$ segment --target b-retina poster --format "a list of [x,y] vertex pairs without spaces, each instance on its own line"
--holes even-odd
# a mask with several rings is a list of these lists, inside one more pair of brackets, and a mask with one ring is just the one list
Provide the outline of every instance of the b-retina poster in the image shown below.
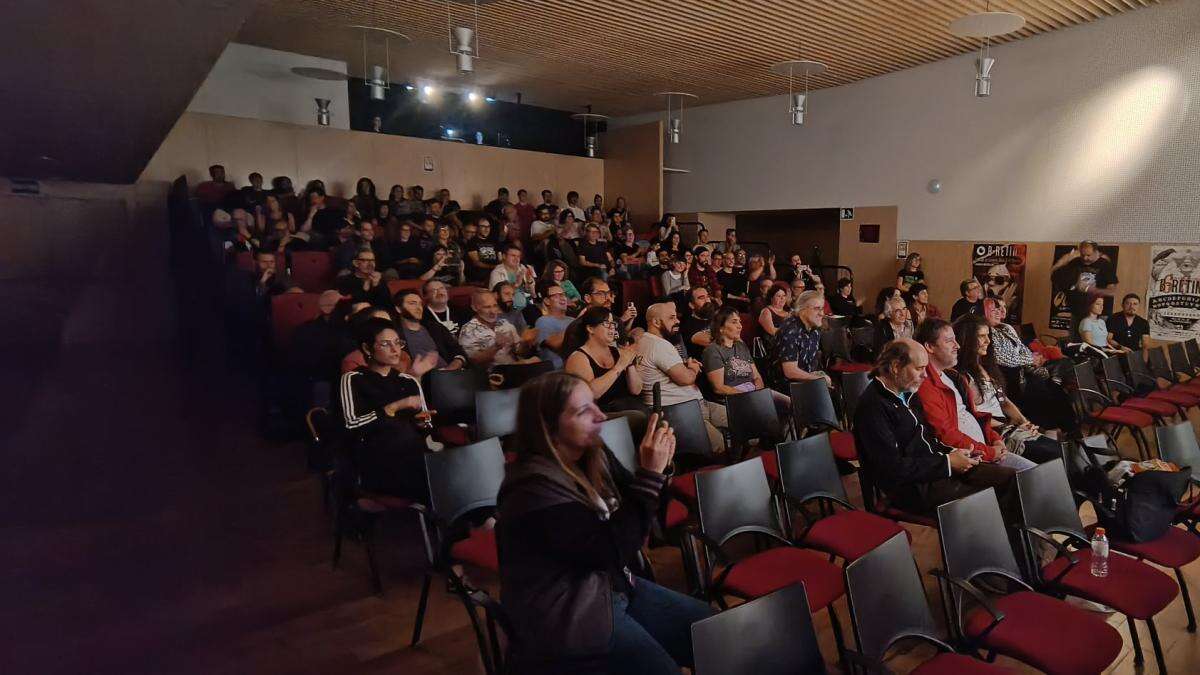
[[[1073,331],[1077,330],[1076,324],[1086,313],[1088,303],[1097,295],[1105,295],[1098,291],[1114,287],[1118,282],[1116,271],[1119,246],[1097,246],[1085,247],[1085,254],[1081,254],[1077,246],[1069,245],[1056,245],[1054,251],[1054,263],[1051,269],[1051,302],[1049,324],[1050,329]],[[1104,296],[1103,315],[1111,315],[1113,308],[1113,298]]]
[[1000,243],[977,243],[972,246],[972,274],[980,283],[984,291],[984,296],[1002,300],[1007,307],[1006,322],[1019,325],[1021,321],[1024,275],[1027,256],[1027,248],[1025,244]]
[[1146,299],[1146,312],[1152,338],[1156,340],[1175,341],[1185,341],[1200,336],[1200,244],[1152,246],[1150,276]]

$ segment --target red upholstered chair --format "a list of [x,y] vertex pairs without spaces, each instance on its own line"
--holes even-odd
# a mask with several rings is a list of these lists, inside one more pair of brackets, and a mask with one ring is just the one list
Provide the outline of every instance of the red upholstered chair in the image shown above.
[[[698,509],[698,538],[702,543],[708,571],[705,587],[710,598],[723,607],[725,594],[752,600],[800,582],[805,583],[812,611],[828,610],[839,653],[845,650],[841,629],[833,603],[845,593],[841,570],[819,554],[792,546],[786,539],[778,523],[771,492],[761,460],[754,458],[726,467],[697,474],[695,478]],[[728,553],[725,545],[737,536],[753,534],[779,545],[733,560]],[[719,569],[714,579],[712,572]]]
[[474,292],[480,288],[472,286],[456,286],[450,288],[448,291],[449,298],[448,305],[457,309],[466,310],[471,310],[471,297]]
[[760,335],[761,329],[755,317],[748,313],[741,312],[739,316],[742,326],[740,339],[748,346],[753,345],[754,339]]
[[484,592],[471,586],[464,577],[455,572],[454,565],[468,565],[475,569],[493,573],[498,572],[498,561],[494,529],[470,525],[494,512],[499,489],[505,473],[504,455],[498,438],[490,438],[480,442],[424,455],[430,497],[428,519],[432,525],[433,543],[428,569],[424,575],[411,644],[419,641],[432,578],[435,573],[444,575],[447,579],[449,591],[460,598],[469,613],[484,664],[488,664],[490,647],[479,626],[477,611],[482,607],[477,598]]
[[625,303],[633,302],[635,306],[640,314],[645,312],[646,308],[656,300],[648,282],[644,280],[622,280],[621,285],[622,301]]
[[[1039,585],[1052,592],[1084,598],[1113,608],[1127,616],[1136,665],[1144,662],[1134,619],[1146,620],[1155,651],[1159,672],[1166,672],[1165,664],[1154,618],[1174,600],[1179,590],[1171,578],[1159,570],[1132,557],[1114,553],[1108,556],[1109,575],[1105,578],[1093,576],[1090,571],[1091,557],[1090,542],[1081,522],[1062,461],[1057,459],[1018,473],[1016,477],[1022,515],[1022,531],[1028,560],[1037,561],[1035,542],[1050,545],[1058,551],[1058,557],[1047,564],[1033,563],[1032,576]],[[1177,551],[1165,541],[1157,552],[1165,556],[1192,554],[1192,560],[1200,552],[1194,547],[1186,551]],[[1066,537],[1066,543],[1061,543],[1051,535]],[[1180,532],[1187,539],[1191,535]]]
[[271,298],[272,339],[277,352],[285,348],[293,331],[300,325],[316,318],[320,315],[319,300],[319,293],[282,293]]
[[[1194,488],[1200,485],[1200,445],[1197,441],[1195,431],[1188,421],[1157,428],[1156,432],[1161,458],[1182,467],[1190,467],[1193,496],[1182,501],[1177,510],[1176,522],[1185,523],[1194,536],[1200,537],[1200,532],[1197,527],[1200,522],[1200,494],[1196,494]],[[1181,588],[1187,589],[1181,579]]]
[[789,387],[789,395],[792,401],[793,423],[797,436],[826,431],[830,431],[830,441],[836,458],[845,462],[855,461],[859,458],[853,436],[841,427],[840,416],[835,408],[830,390],[823,380],[811,380],[802,382],[792,382]]
[[[1123,355],[1125,367],[1131,379],[1131,383],[1136,390],[1149,392],[1145,395],[1149,398],[1160,398],[1187,407],[1192,407],[1200,405],[1200,390],[1189,384],[1169,384],[1164,388],[1160,388],[1155,373],[1148,365],[1142,354],[1137,352],[1129,352]],[[1174,382],[1174,378],[1163,378],[1169,382]]]
[[905,532],[895,521],[854,508],[849,502],[834,460],[827,432],[795,441],[778,444],[775,453],[778,458],[780,488],[791,529],[791,538],[796,544],[830,553],[848,562],[857,559],[895,535]]
[[394,296],[398,291],[411,289],[419,290],[424,282],[419,279],[390,279],[387,283],[389,295]]
[[241,271],[253,272],[255,268],[254,258],[252,253],[243,251],[236,254],[234,258],[235,268]]
[[[947,623],[953,634],[970,648],[986,650],[988,656],[1003,654],[1048,673],[1099,673],[1113,663],[1123,649],[1120,635],[1103,617],[1034,591],[1023,578],[1008,540],[994,489],[988,489],[939,506],[937,511],[944,570],[933,570],[939,581]],[[995,589],[985,594],[984,588]]]
[[660,274],[658,273],[651,273],[648,277],[648,282],[651,294],[656,300],[660,300],[665,297]]
[[335,275],[332,256],[329,252],[321,251],[299,251],[291,253],[291,276],[293,281],[307,292],[319,292],[332,288]]
[[[814,629],[805,587],[802,583],[787,587],[695,623],[690,627],[695,660],[694,675],[728,675],[736,673],[803,673],[813,675],[827,672]],[[746,633],[752,633],[753,637],[748,642]]]
[[1107,433],[1115,441],[1122,430],[1127,430],[1135,441],[1142,459],[1148,459],[1151,455],[1148,441],[1142,429],[1154,426],[1156,422],[1161,420],[1150,413],[1116,404],[1113,400],[1100,391],[1090,360],[1073,366],[1074,386],[1072,393],[1072,402],[1081,427],[1089,426],[1095,430]]
[[1113,356],[1102,360],[1102,367],[1104,375],[1104,383],[1111,398],[1122,406],[1148,413],[1159,419],[1186,415],[1187,402],[1179,399],[1182,394],[1173,397],[1170,392],[1162,392],[1167,396],[1138,396],[1126,378],[1119,357]]
[[[1174,368],[1172,364],[1168,363],[1167,357],[1162,345],[1145,351],[1149,369],[1156,377],[1161,378],[1172,384],[1171,389],[1181,389],[1190,393],[1200,393],[1200,379],[1192,377],[1186,371]],[[1179,362],[1180,367],[1184,367],[1183,363]],[[1187,379],[1179,375],[1184,374]]]
[[926,599],[923,585],[907,538],[897,533],[866,554],[847,565],[845,569],[847,600],[858,651],[847,651],[845,655],[851,665],[860,667],[866,672],[889,672],[883,661],[891,649],[901,642],[921,641],[934,646],[939,653],[910,672],[924,675],[962,675],[1013,672],[1006,669],[956,652],[945,640],[944,633],[936,625]]

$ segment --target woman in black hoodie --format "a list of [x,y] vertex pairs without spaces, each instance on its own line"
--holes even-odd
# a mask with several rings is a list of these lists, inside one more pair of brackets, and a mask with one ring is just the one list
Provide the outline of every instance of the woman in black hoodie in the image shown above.
[[637,673],[678,675],[680,665],[692,666],[691,623],[713,614],[708,604],[634,576],[630,571],[650,529],[675,446],[674,432],[654,415],[638,450],[640,468],[631,475],[604,446],[598,434],[606,415],[596,407],[589,385],[575,376],[557,371],[537,378],[523,386],[518,405],[518,461],[511,466],[499,494],[497,531],[502,603],[512,619],[516,659],[522,673]]

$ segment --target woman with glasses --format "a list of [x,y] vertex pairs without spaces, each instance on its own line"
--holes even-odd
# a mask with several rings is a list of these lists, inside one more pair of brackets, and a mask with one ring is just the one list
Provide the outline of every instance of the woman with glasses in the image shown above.
[[908,255],[902,267],[897,273],[896,286],[903,292],[908,292],[913,284],[924,282],[925,275],[921,269],[922,260],[920,254],[915,252]]
[[370,491],[424,501],[428,498],[424,471],[423,452],[442,448],[426,436],[434,412],[426,409],[419,379],[401,371],[404,344],[391,320],[371,318],[356,326],[356,341],[367,365],[343,374],[337,391],[344,427],[353,439],[352,448],[353,457],[365,487]]
[[617,347],[619,329],[617,319],[610,309],[603,307],[589,307],[574,324],[574,334],[566,336],[564,351],[568,356],[564,364],[564,370],[587,383],[593,394],[598,407],[612,417],[625,416],[630,418],[631,427],[638,433],[645,427],[646,419],[639,399],[642,389],[642,377],[637,367],[638,355],[634,347]]

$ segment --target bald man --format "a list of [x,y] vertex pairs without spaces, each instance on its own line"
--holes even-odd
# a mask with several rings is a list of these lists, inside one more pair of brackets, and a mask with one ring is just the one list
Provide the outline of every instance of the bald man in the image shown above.
[[639,368],[643,384],[643,401],[648,406],[653,404],[652,388],[657,382],[661,387],[661,399],[664,407],[694,400],[699,401],[710,443],[714,451],[724,452],[724,440],[719,428],[728,427],[725,406],[704,399],[696,383],[702,364],[694,359],[683,360],[674,343],[678,333],[679,321],[675,304],[671,302],[652,304],[646,311],[647,330],[637,341],[637,350],[642,359]]
[[1011,522],[1015,512],[1015,471],[1010,468],[978,461],[970,449],[952,448],[938,441],[925,423],[916,392],[926,379],[929,356],[925,347],[910,339],[897,339],[883,346],[877,359],[871,381],[861,396],[855,416],[854,435],[865,469],[876,487],[882,490],[893,504],[907,511],[932,515],[938,505],[992,487],[996,490],[1007,519]]

